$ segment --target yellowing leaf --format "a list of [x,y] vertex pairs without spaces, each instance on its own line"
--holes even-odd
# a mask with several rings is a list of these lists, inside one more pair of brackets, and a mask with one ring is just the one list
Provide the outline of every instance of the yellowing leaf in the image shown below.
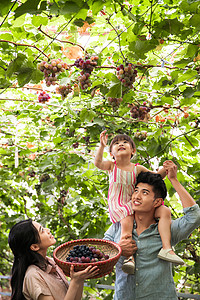
[[32,160],[34,160],[36,158],[36,154],[35,153],[31,153],[33,154],[30,154],[28,158]]
[[35,147],[35,145],[28,142],[27,143],[27,148],[29,148],[30,149]]

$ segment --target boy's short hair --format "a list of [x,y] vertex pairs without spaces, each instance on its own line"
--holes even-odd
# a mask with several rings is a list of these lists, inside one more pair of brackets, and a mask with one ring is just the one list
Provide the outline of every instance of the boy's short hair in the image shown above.
[[133,149],[136,149],[135,143],[133,142],[132,138],[125,134],[120,134],[116,135],[113,139],[110,144],[109,150],[110,154],[112,151],[112,147],[115,142],[119,141],[124,140],[128,141]]
[[166,198],[167,194],[167,190],[166,185],[160,174],[148,172],[141,172],[137,177],[135,186],[136,186],[140,183],[145,183],[150,185],[153,187],[153,191],[155,195],[155,199],[158,198],[162,198],[163,200]]

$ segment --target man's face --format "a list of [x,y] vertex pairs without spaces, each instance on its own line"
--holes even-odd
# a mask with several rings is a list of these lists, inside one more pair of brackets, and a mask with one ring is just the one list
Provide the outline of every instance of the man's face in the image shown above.
[[153,191],[153,187],[151,185],[144,183],[140,183],[135,187],[135,191],[133,193],[132,198],[132,202],[133,210],[137,212],[147,212],[151,211],[155,209],[154,203],[155,197],[155,195]]

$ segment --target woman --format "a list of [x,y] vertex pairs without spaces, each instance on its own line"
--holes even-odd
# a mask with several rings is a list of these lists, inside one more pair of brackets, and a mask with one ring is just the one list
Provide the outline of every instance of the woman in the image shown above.
[[14,255],[14,261],[12,269],[11,285],[12,291],[11,300],[21,300],[25,299],[32,300],[80,300],[82,296],[84,280],[92,277],[98,274],[98,270],[97,267],[87,267],[84,271],[74,272],[74,267],[72,266],[70,270],[70,274],[71,280],[69,285],[64,274],[60,268],[55,264],[53,259],[47,257],[46,254],[48,248],[56,243],[56,241],[49,229],[43,227],[38,223],[29,219],[27,220],[21,221],[13,226],[10,232],[8,241],[11,249]]

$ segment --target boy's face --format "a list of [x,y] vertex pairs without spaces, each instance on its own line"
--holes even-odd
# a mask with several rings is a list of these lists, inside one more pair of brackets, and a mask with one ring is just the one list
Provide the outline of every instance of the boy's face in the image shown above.
[[113,158],[116,159],[116,157],[120,156],[126,154],[124,155],[129,155],[130,157],[130,159],[135,152],[135,148],[134,150],[131,145],[127,140],[123,139],[121,140],[119,140],[115,142],[112,146],[111,151],[111,155],[115,157]]
[[153,186],[149,185],[150,184],[140,182],[135,188],[135,189],[132,196],[132,206],[134,211],[137,212],[147,212],[154,211],[156,207],[155,206],[157,202],[158,201],[154,201],[162,198],[159,198],[155,199],[155,194],[153,190]]

